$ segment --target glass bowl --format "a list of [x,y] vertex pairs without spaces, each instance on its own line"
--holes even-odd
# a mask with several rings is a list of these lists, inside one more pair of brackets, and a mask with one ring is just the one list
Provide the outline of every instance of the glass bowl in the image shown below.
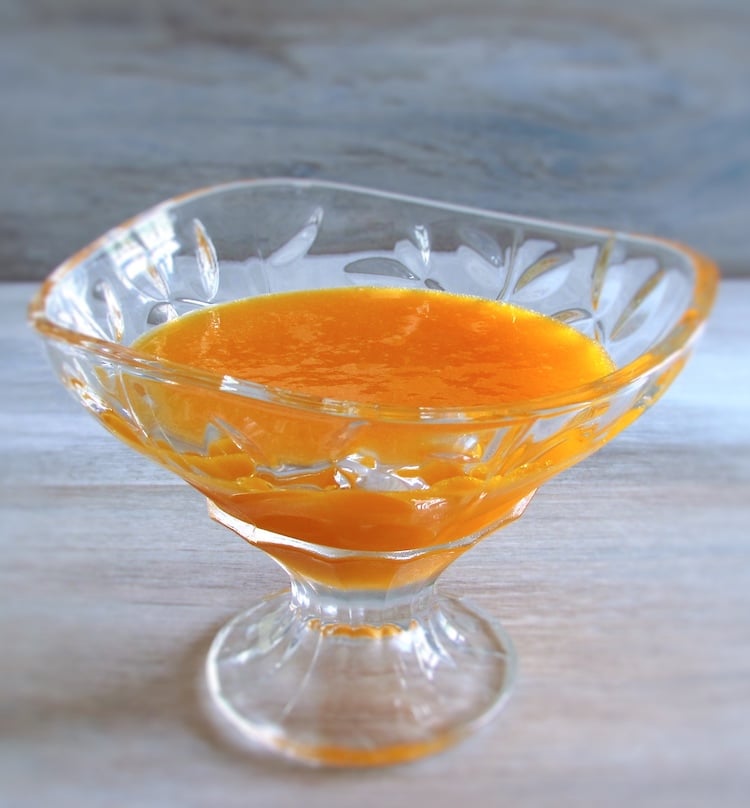
[[[235,182],[171,199],[114,229],[56,269],[29,307],[31,322],[44,338],[54,369],[71,394],[118,438],[179,475],[207,497],[210,516],[277,561],[290,576],[290,589],[267,598],[232,620],[216,637],[207,659],[207,684],[215,709],[244,739],[304,761],[338,765],[374,765],[404,761],[442,749],[485,721],[504,702],[514,676],[515,656],[505,632],[469,605],[439,593],[434,583],[445,568],[484,537],[521,515],[539,485],[601,447],[657,400],[680,371],[708,314],[717,286],[717,270],[708,260],[681,246],[661,240],[491,213],[337,184],[296,179]],[[522,404],[465,408],[393,407],[317,398],[139,355],[131,343],[154,327],[207,305],[275,292],[355,285],[424,288],[506,301],[559,319],[604,345],[617,369],[597,382]]]

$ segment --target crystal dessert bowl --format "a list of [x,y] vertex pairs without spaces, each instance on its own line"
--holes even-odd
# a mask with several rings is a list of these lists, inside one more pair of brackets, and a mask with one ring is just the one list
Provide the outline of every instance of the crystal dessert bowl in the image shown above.
[[[479,726],[505,702],[514,676],[516,655],[503,629],[467,603],[439,592],[436,579],[457,558],[522,513],[540,484],[596,451],[653,404],[679,373],[708,315],[718,283],[714,264],[685,247],[658,239],[504,215],[331,183],[293,180],[255,180],[217,186],[171,199],[112,230],[59,267],[44,284],[30,306],[30,320],[44,339],[53,367],[68,391],[117,438],[180,476],[207,498],[210,516],[274,559],[289,574],[290,588],[261,600],[226,625],[214,640],[206,664],[207,689],[217,717],[256,747],[313,763],[355,766],[401,762],[440,750]],[[521,404],[462,408],[394,407],[314,397],[143,355],[131,345],[148,330],[210,305],[277,292],[351,286],[414,288],[506,301],[562,321],[603,345],[617,368],[599,381]]]

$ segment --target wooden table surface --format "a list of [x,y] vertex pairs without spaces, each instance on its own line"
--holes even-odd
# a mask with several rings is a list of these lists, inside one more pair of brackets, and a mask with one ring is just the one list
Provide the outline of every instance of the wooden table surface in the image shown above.
[[314,770],[251,757],[217,734],[200,703],[200,677],[207,646],[219,626],[254,599],[277,588],[285,579],[270,561],[207,518],[203,500],[183,483],[120,445],[73,403],[53,377],[37,338],[25,324],[24,306],[34,290],[31,284],[0,285],[0,803],[4,806],[394,806],[431,805],[566,806],[746,806],[750,789],[750,502],[750,281],[724,281],[713,320],[691,363],[662,402],[599,454],[545,486],[522,519],[484,542],[450,569],[443,588],[463,594],[503,621],[517,643],[521,672],[511,703],[494,722],[468,741],[434,758],[391,769],[359,771]]

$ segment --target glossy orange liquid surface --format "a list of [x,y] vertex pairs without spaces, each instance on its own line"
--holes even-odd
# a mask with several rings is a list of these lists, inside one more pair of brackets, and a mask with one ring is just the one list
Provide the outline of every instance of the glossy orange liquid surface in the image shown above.
[[136,346],[139,352],[269,386],[335,400],[416,407],[459,407],[515,403],[566,390],[601,377],[612,370],[612,363],[600,346],[562,323],[505,303],[431,291],[363,287],[320,290],[261,296],[212,307],[176,320],[145,335]]
[[[516,517],[538,484],[594,449],[596,441],[570,411],[561,427],[523,415],[506,421],[468,413],[464,419],[437,420],[413,408],[463,408],[521,403],[598,379],[614,369],[602,347],[560,322],[505,304],[440,292],[383,288],[343,288],[268,295],[211,307],[154,328],[133,346],[140,353],[252,382],[327,399],[413,409],[410,417],[366,417],[250,398],[213,385],[166,384],[157,378],[125,377],[122,390],[136,423],[112,413],[103,418],[112,430],[188,480],[221,510],[218,518],[285,565],[321,582],[345,588],[387,588],[433,577],[465,548],[449,544],[485,532]],[[318,545],[317,551],[275,542],[253,531],[251,526]],[[360,552],[388,554],[419,550],[413,557],[361,557]]]

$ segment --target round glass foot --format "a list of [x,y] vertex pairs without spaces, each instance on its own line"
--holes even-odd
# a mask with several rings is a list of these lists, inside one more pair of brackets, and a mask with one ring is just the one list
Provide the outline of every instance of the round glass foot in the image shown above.
[[506,632],[457,599],[439,596],[431,589],[414,597],[394,601],[391,593],[348,599],[345,592],[321,599],[319,593],[295,582],[290,590],[271,597],[232,620],[216,636],[207,659],[208,690],[218,710],[244,738],[264,748],[312,763],[345,766],[380,765],[402,762],[439,751],[463,737],[499,709],[509,691],[515,672],[515,654]]

